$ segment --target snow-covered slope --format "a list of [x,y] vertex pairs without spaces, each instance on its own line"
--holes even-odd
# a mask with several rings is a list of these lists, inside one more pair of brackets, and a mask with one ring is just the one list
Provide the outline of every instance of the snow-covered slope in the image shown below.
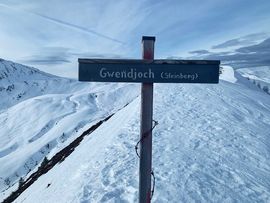
[[246,68],[242,68],[237,70],[242,76],[247,78],[251,82],[267,93],[270,94],[270,68],[269,66],[265,66],[263,67]]
[[[137,85],[128,84],[108,84],[82,83],[72,80],[49,75],[38,70],[8,61],[0,60],[0,72],[1,74],[0,87],[2,87],[0,105],[1,105],[0,114],[0,182],[1,200],[17,187],[17,183],[20,177],[25,178],[37,170],[45,156],[49,158],[65,147],[85,130],[103,118],[114,112],[128,103],[138,96]],[[18,98],[18,94],[23,96]]]
[[250,79],[254,79],[263,81],[270,84],[270,76],[269,78],[270,72],[270,67],[265,66],[263,67],[246,68],[237,69],[237,71],[241,73],[245,77],[249,77]]
[[62,78],[55,76],[42,72],[37,69],[1,59],[0,60],[0,111],[32,97],[48,94],[70,93],[81,89],[86,87],[85,84],[79,83],[74,80]]
[[221,70],[220,79],[226,81],[230,82],[235,83],[237,80],[235,76],[234,69],[230,66],[222,66]]
[[[218,85],[184,84],[155,84],[154,107],[154,119],[159,121],[159,125],[155,128],[153,140],[153,166],[156,178],[156,187],[153,202],[251,202],[270,202],[270,96],[257,88],[239,74],[234,74],[230,68]],[[120,92],[128,92],[125,98],[133,101],[124,108],[119,111],[90,135],[86,137],[71,155],[40,178],[17,198],[16,202],[49,202],[137,202],[138,188],[138,160],[134,150],[134,146],[138,140],[139,128],[139,114],[140,98],[129,96],[133,92],[138,92],[138,86],[132,86],[126,89],[126,85]],[[74,103],[75,97],[64,97],[59,99],[64,102],[67,109],[77,108]],[[88,112],[92,109],[99,109],[91,113],[95,118],[97,112],[103,114],[103,108],[89,108]],[[71,121],[84,120],[84,115],[71,120],[62,126],[70,125]],[[114,95],[109,102],[112,103],[124,99]],[[106,111],[113,111],[105,108],[109,104],[107,98],[101,102]],[[20,140],[27,140],[36,136],[31,135],[21,136]],[[63,130],[58,126],[51,130],[61,134]],[[46,143],[48,138],[42,137],[35,142]],[[21,104],[10,109],[16,111],[20,109]],[[95,104],[90,98],[88,105]],[[113,84],[109,89],[103,91],[112,91]],[[53,104],[48,110],[54,110]],[[82,98],[76,98],[77,103]],[[53,137],[49,133],[47,137]],[[60,110],[58,116],[62,115]]]

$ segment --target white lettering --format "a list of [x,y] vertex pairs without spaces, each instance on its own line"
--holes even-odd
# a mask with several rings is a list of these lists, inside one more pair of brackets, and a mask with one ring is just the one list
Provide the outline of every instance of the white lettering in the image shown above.
[[154,71],[153,73],[151,69],[149,69],[146,71],[137,71],[136,69],[132,68],[128,70],[114,71],[110,71],[105,68],[101,68],[99,74],[101,78],[113,78],[130,79],[135,80],[138,78],[150,79],[154,79]]
[[115,76],[116,78],[120,78],[120,72],[115,72]]
[[102,78],[106,78],[106,73],[103,72],[107,69],[103,68],[100,70],[100,77]]
[[151,69],[149,69],[148,77],[150,78],[154,78],[152,79],[156,78],[154,76],[154,72],[151,71]]
[[198,78],[198,74],[197,73],[193,74],[189,74],[177,73],[161,72],[160,77],[163,79],[177,79],[192,80],[192,81],[197,79]]

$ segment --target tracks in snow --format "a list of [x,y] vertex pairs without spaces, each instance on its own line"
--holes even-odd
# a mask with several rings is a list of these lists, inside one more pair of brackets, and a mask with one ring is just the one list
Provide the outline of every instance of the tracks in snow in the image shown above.
[[45,164],[44,164],[38,168],[38,170],[25,180],[17,190],[11,193],[12,194],[5,199],[4,199],[2,203],[8,203],[12,202],[29,187],[36,181],[37,181],[39,177],[51,170],[55,165],[64,161],[75,149],[75,148],[79,146],[84,137],[91,134],[92,133],[105,122],[109,120],[114,114],[123,109],[131,103],[133,101],[131,101],[121,108],[116,111],[116,112],[111,114],[105,118],[101,120],[84,132],[72,142],[67,146],[57,153]]
[[27,141],[30,143],[35,141],[40,138],[48,132],[56,125],[57,125],[59,121],[60,121],[64,118],[77,112],[79,104],[77,101],[72,101],[71,98],[73,95],[66,97],[66,100],[73,103],[74,105],[73,110],[70,112],[64,115],[58,117],[54,119],[49,121],[39,132],[30,139]]

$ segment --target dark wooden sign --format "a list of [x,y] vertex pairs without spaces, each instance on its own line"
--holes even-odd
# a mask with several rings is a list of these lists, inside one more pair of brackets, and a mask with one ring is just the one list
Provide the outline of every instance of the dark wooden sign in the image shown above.
[[219,83],[219,69],[220,61],[208,60],[129,60],[125,59],[121,60],[117,59],[78,59],[79,63],[79,81],[108,82],[119,82],[152,83]]

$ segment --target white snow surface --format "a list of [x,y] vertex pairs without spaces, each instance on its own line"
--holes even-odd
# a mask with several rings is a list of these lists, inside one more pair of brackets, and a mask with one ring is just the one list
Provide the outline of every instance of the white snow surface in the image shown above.
[[223,80],[234,83],[237,81],[236,77],[234,75],[234,70],[231,66],[227,66],[223,65],[222,68],[222,74],[220,75],[220,79]]
[[236,70],[239,72],[245,77],[249,77],[251,79],[259,80],[270,84],[270,76],[269,78],[270,72],[270,67],[268,66],[264,66],[262,67],[247,68],[243,68]]
[[[138,96],[137,85],[129,84],[100,84],[81,83],[77,81],[58,77],[47,74],[37,70],[7,61],[1,61],[0,71],[4,77],[0,81],[0,86],[4,87],[13,86],[10,92],[3,89],[0,102],[2,110],[0,108],[0,124],[1,128],[0,135],[0,200],[9,195],[12,190],[16,189],[18,181],[20,177],[26,178],[36,170],[46,155],[49,158],[62,149],[86,130],[100,120],[114,112]],[[15,97],[22,88],[25,93],[24,96],[18,99]],[[117,96],[127,98],[124,100],[116,100]],[[34,83],[37,85],[31,86],[27,86]],[[42,92],[42,88],[47,89]]]
[[[228,68],[226,76],[221,76],[220,84],[155,84],[154,91],[154,119],[159,122],[153,133],[153,168],[155,172],[156,184],[153,202],[270,202],[270,102],[269,95],[261,91],[240,75],[232,73],[232,69]],[[118,112],[91,134],[84,139],[71,155],[40,178],[17,198],[15,202],[49,202],[138,202],[138,160],[134,148],[139,138],[140,103],[139,86],[130,84],[99,84],[78,83],[74,82],[75,86],[80,85],[86,87],[79,90],[66,88],[65,93],[47,94],[31,98],[3,110],[0,116],[0,125],[5,131],[0,133],[0,167],[0,177],[13,177],[14,172],[25,174],[25,170],[21,170],[22,164],[30,158],[37,160],[40,156],[40,149],[51,156],[71,139],[77,136],[90,126],[113,112]],[[1,193],[0,201],[9,194],[9,190]],[[45,150],[48,143],[52,144],[49,150]],[[127,107],[121,108],[128,103]],[[61,143],[63,137],[65,141]]]
[[270,67],[268,66],[263,66],[263,67],[245,68],[238,69],[237,72],[238,72],[244,77],[249,79],[253,84],[257,86],[261,89],[269,94],[270,94]]
[[62,78],[55,76],[42,72],[37,69],[1,59],[0,60],[0,110],[8,108],[27,99],[42,95],[49,94],[53,94],[72,93],[81,89],[86,86],[74,80],[70,79]]

